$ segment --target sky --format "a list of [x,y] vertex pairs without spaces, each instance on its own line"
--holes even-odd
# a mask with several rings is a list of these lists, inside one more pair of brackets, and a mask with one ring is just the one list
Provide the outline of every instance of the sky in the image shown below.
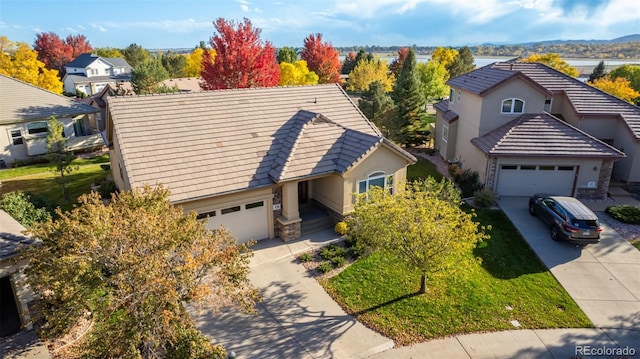
[[0,35],[14,42],[25,42],[32,45],[38,33],[53,32],[64,38],[70,34],[83,34],[95,48],[106,47],[123,48],[134,43],[148,49],[193,48],[203,41],[207,42],[216,33],[212,23],[218,18],[237,21],[248,18],[255,27],[261,29],[261,40],[270,42],[277,47],[302,47],[304,38],[313,33],[321,33],[324,40],[337,47],[374,45],[385,46],[470,46],[488,43],[511,44],[549,40],[605,40],[627,35],[640,33],[640,6],[636,0],[350,0],[136,0],[84,1],[52,0],[0,0]]

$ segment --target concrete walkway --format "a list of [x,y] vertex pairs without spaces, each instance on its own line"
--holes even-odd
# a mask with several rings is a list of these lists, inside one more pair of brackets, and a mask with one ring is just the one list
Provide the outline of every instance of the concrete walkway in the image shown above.
[[255,255],[252,261],[250,278],[253,284],[260,289],[264,299],[257,307],[259,313],[257,317],[248,316],[231,311],[214,318],[203,315],[194,315],[200,330],[209,335],[239,358],[365,358],[393,347],[393,341],[367,328],[352,317],[346,314],[296,260],[294,254],[307,251],[340,240],[332,230],[316,233],[299,240],[285,244],[278,239],[260,241],[254,248]]

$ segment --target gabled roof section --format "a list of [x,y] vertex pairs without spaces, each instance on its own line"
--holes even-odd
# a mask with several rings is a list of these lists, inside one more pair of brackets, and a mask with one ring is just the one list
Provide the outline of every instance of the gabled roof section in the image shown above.
[[490,65],[488,65],[452,79],[446,83],[450,86],[456,88],[482,96],[493,89],[512,80],[519,78],[531,84],[535,88],[542,92],[549,97],[551,97],[551,93],[543,87],[524,74],[516,71],[511,71],[500,68],[495,68]]
[[434,107],[437,111],[440,111],[443,115],[443,120],[448,123],[454,122],[454,121],[458,120],[458,114],[452,110],[449,109],[449,100],[442,100],[435,104]]
[[[344,168],[351,159],[345,148],[358,152],[369,143],[370,139],[381,139],[381,133],[366,118],[338,84],[325,85],[224,90],[177,94],[134,96],[108,96],[107,100],[114,136],[118,141],[129,181],[132,187],[160,182],[171,188],[171,201],[179,202],[270,185],[276,180],[311,175],[325,170],[324,164],[336,159],[335,169]],[[337,158],[328,152],[337,138],[347,144]],[[307,158],[322,159],[314,165]],[[344,133],[342,140],[337,133]],[[364,144],[357,142],[362,137]]]
[[269,174],[274,181],[278,182],[330,173],[344,173],[350,168],[362,157],[383,141],[382,137],[364,133],[346,128],[328,119],[320,114],[300,110],[294,117],[289,130],[282,143],[280,151]]
[[471,142],[489,156],[494,157],[504,156],[531,157],[575,157],[598,158],[619,158],[626,157],[623,153],[601,141],[547,113],[541,114],[525,114],[516,118],[508,123],[480,137],[472,139]]
[[84,53],[79,55],[69,63],[64,66],[66,67],[85,68],[100,58],[97,54],[89,53]]
[[620,117],[632,132],[637,140],[640,140],[640,107],[630,104],[625,101],[606,93],[579,80],[540,63],[507,62],[489,65],[496,69],[522,73],[551,92],[557,94],[565,94],[577,114],[584,116],[603,116]]
[[100,110],[93,107],[70,98],[46,90],[10,77],[0,74],[0,124],[5,123],[11,123],[24,122],[36,120],[47,120],[52,116],[59,117],[71,117],[84,114],[96,113]]

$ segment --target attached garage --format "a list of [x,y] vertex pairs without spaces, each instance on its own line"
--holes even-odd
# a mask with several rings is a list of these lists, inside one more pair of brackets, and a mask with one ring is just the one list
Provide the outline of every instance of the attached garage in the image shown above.
[[572,196],[575,188],[577,170],[578,166],[562,165],[509,164],[502,164],[499,169],[497,180],[497,191],[500,195],[507,196],[529,196],[535,193],[550,193],[558,195]]
[[208,217],[207,229],[217,229],[222,225],[231,232],[233,236],[237,238],[238,242],[245,243],[251,239],[256,240],[264,239],[269,237],[269,213],[266,199],[247,203],[240,203],[229,205],[206,212],[200,213],[198,216],[199,220]]

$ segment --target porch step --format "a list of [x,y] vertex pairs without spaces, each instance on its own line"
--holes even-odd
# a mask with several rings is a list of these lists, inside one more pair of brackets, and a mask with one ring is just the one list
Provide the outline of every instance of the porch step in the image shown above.
[[327,215],[321,217],[313,219],[307,220],[303,220],[301,224],[301,234],[308,234],[318,232],[326,229],[333,228],[334,223],[331,217]]

